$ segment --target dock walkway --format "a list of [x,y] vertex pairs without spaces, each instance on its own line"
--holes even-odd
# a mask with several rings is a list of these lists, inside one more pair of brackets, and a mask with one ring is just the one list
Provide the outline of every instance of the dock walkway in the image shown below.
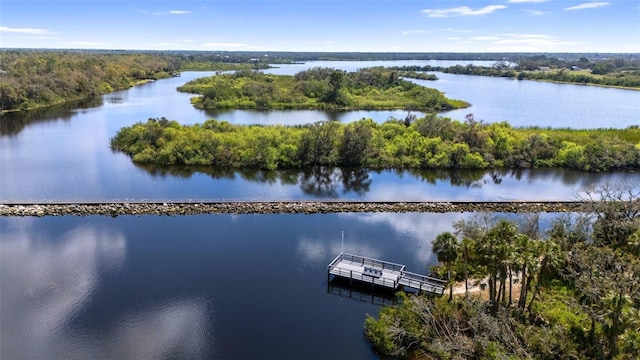
[[420,291],[424,291],[441,295],[444,291],[446,286],[446,281],[424,275],[405,271],[405,265],[344,253],[340,253],[328,266],[328,281],[332,275],[375,285],[391,289],[395,291],[405,288],[409,288]]

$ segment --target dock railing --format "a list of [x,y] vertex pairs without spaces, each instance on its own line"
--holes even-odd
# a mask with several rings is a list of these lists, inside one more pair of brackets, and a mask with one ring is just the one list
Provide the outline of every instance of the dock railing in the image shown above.
[[364,282],[382,286],[392,288],[394,289],[398,287],[399,282],[387,279],[381,277],[375,278],[356,271],[351,270],[337,269],[330,269],[330,273],[345,278],[352,279]]
[[333,265],[334,266],[341,261],[348,261],[352,263],[360,264],[364,266],[368,266],[384,270],[388,270],[396,272],[401,272],[405,270],[405,265],[398,264],[381,260],[355,255],[342,253],[336,257],[329,266],[330,271]]
[[368,283],[396,289],[401,285],[421,291],[425,291],[438,294],[443,294],[448,283],[444,280],[420,274],[405,271],[405,265],[344,253],[340,253],[328,266],[328,276],[333,275],[340,277],[357,280]]
[[439,294],[443,294],[447,284],[445,280],[435,278],[415,273],[405,271],[403,272],[399,282],[403,285],[419,290],[426,291]]

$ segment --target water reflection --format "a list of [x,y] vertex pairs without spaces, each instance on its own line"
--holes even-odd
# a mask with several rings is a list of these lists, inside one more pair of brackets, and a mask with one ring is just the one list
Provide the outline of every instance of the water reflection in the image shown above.
[[387,289],[375,288],[373,290],[369,284],[363,284],[356,282],[351,283],[348,279],[334,277],[327,285],[327,293],[332,295],[355,300],[380,306],[388,306],[397,304],[398,299],[393,292]]
[[115,320],[116,327],[108,332],[88,341],[84,341],[79,345],[85,347],[83,353],[87,353],[96,358],[128,359],[195,358],[203,358],[212,345],[208,343],[209,326],[206,322],[207,307],[205,302],[200,299],[187,299],[183,300],[175,300],[133,313],[126,314]]
[[86,224],[72,228],[56,236],[56,227],[42,231],[32,219],[22,219],[11,228],[5,221],[0,244],[0,276],[2,287],[0,294],[0,358],[158,358],[170,356],[185,357],[201,357],[206,345],[206,326],[200,324],[206,313],[205,302],[191,299],[171,301],[144,309],[138,309],[108,320],[105,329],[95,329],[98,324],[84,324],[79,319],[84,318],[101,291],[101,284],[110,274],[122,272],[127,255],[127,239],[120,230]]
[[[208,117],[229,122],[234,124],[245,125],[261,124],[270,125],[297,125],[313,123],[319,121],[336,121],[345,123],[353,122],[365,118],[369,118],[377,122],[381,123],[391,118],[400,119],[404,119],[408,114],[409,110],[354,110],[350,111],[328,110],[221,110],[207,109],[203,111]],[[427,114],[423,112],[410,111],[418,117],[422,117]]]
[[106,100],[108,104],[116,105],[125,103],[126,102],[127,92],[119,92],[103,96]]
[[102,97],[93,97],[95,98],[86,99],[43,108],[26,111],[6,113],[0,116],[0,136],[16,136],[27,126],[38,123],[53,122],[61,120],[65,121],[69,121],[74,117],[83,113],[83,110],[99,107],[103,105]]
[[343,247],[340,237],[324,238],[303,236],[298,240],[296,248],[296,254],[302,268],[324,266],[329,262],[327,261],[336,257],[340,252],[344,252],[364,256],[371,258],[382,258],[384,254],[382,248],[377,248],[363,239],[357,237],[346,239]]
[[[408,270],[420,273],[428,273],[429,269],[424,264],[435,264],[437,260],[431,249],[431,240],[436,238],[437,235],[445,231],[452,231],[454,223],[468,216],[468,214],[453,213],[441,214],[415,213],[367,213],[363,214],[345,213],[339,216],[373,226],[384,226],[393,229],[394,233],[393,239],[401,239],[403,245],[411,249],[412,263],[417,264],[421,264],[420,268],[413,268],[408,264]],[[390,259],[382,257],[383,253],[376,256],[356,252],[356,254],[385,260],[393,262],[402,263],[399,259]]]
[[344,199],[374,201],[492,201],[515,200],[574,200],[580,195],[606,183],[615,184],[627,184],[634,188],[640,187],[640,173],[590,173],[566,169],[511,169],[489,170],[445,170],[399,169],[371,170],[360,168],[318,167],[297,170],[280,170],[270,171],[255,169],[234,169],[203,166],[159,166],[151,164],[135,164],[151,176],[163,179],[177,177],[188,179],[203,174],[216,181],[226,181],[225,185],[220,184],[216,188],[220,189],[225,186],[224,199],[256,200],[262,198],[271,200],[322,199]]
[[[406,169],[372,170],[364,168],[357,168],[320,166],[302,169],[273,170],[219,168],[208,166],[169,166],[144,163],[134,163],[136,167],[144,170],[154,177],[163,177],[172,176],[186,179],[198,173],[209,175],[213,179],[225,179],[232,180],[238,177],[251,182],[273,184],[279,183],[293,185],[299,185],[304,193],[320,198],[339,198],[339,190],[342,189],[342,193],[353,193],[362,196],[369,192],[372,184],[371,175],[387,173],[396,175],[400,180],[404,177],[411,177],[432,185],[445,181],[451,185],[472,188],[478,188],[490,183],[501,184],[503,176],[515,176],[518,181],[523,177],[523,170],[440,170]],[[579,172],[570,178],[577,180],[584,180],[585,172]],[[549,175],[537,174],[541,179]],[[532,176],[527,173],[528,179]]]
[[453,222],[473,216],[469,213],[425,214],[370,214],[257,215],[209,215],[164,217],[160,216],[0,218],[0,358],[265,358],[377,358],[361,332],[366,314],[375,314],[383,300],[364,291],[345,291],[338,282],[327,283],[327,264],[342,250],[341,231],[345,234],[343,251],[405,264],[410,271],[428,274],[435,260],[430,247],[431,240],[441,232],[452,231]]
[[300,170],[276,170],[272,171],[257,169],[241,169],[219,168],[207,166],[161,166],[153,164],[145,164],[135,163],[137,167],[146,171],[154,177],[160,177],[173,176],[183,178],[189,178],[195,174],[202,173],[209,175],[213,179],[218,180],[222,179],[233,180],[239,177],[244,180],[255,183],[290,185],[298,185],[304,194],[317,198],[338,198],[340,188],[343,194],[353,193],[361,197],[368,192],[372,181],[369,175],[370,171],[362,168],[344,168],[319,166]]

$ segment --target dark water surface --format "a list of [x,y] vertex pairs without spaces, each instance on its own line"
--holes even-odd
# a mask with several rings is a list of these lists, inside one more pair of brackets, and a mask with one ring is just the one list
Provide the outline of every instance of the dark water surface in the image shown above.
[[[367,288],[349,288],[327,280],[327,265],[341,250],[341,230],[345,233],[344,251],[403,264],[411,271],[423,273],[436,262],[430,243],[440,232],[452,230],[452,223],[473,215],[467,214],[376,214],[284,215],[211,215],[166,217],[154,216],[88,217],[0,218],[0,358],[48,359],[93,358],[133,359],[148,358],[377,358],[362,334],[366,314],[377,314],[380,304],[394,302],[389,293],[370,293]],[[541,229],[545,228],[556,214],[542,214]]]
[[[208,215],[181,217],[88,217],[0,218],[0,358],[377,358],[363,337],[363,322],[367,313],[374,314],[388,298],[327,284],[326,265],[341,251],[340,232],[345,231],[345,251],[407,265],[408,270],[423,273],[436,262],[429,245],[438,233],[450,230],[453,222],[470,214],[375,214],[283,215]],[[607,182],[640,185],[638,173],[591,174],[565,170],[538,170],[471,172],[375,171],[329,168],[274,172],[138,166],[126,156],[109,150],[109,140],[122,127],[153,117],[166,117],[187,124],[200,123],[213,116],[236,123],[294,124],[331,119],[346,122],[369,116],[380,122],[391,116],[403,117],[405,112],[236,112],[212,114],[192,108],[188,95],[174,90],[188,80],[212,73],[190,71],[177,78],[158,81],[86,101],[0,117],[0,201],[193,200],[271,200],[338,199],[390,201],[433,200],[571,200],[580,193]],[[623,127],[638,123],[637,92],[581,87],[528,82],[510,83],[502,79],[441,76],[449,96],[472,101],[477,117],[490,121],[508,120],[517,125],[596,127]],[[491,91],[514,93],[514,87],[536,88],[534,97],[544,99],[544,106],[505,97],[503,102],[491,102]],[[352,69],[380,64],[319,62],[270,70],[284,73],[314,66],[328,66]],[[608,98],[601,111],[584,115],[575,107]],[[580,103],[566,101],[566,96],[580,98]],[[521,116],[510,120],[514,110]],[[466,86],[470,93],[457,92]]]
[[193,358],[377,358],[363,336],[363,324],[366,314],[376,314],[380,303],[387,301],[384,294],[373,295],[327,284],[326,266],[341,250],[341,230],[345,233],[344,251],[406,264],[409,271],[425,273],[436,261],[430,250],[430,242],[439,232],[451,230],[451,223],[469,214],[379,214],[284,215],[211,215],[176,217],[141,216],[89,217],[0,218],[0,340],[1,358]]

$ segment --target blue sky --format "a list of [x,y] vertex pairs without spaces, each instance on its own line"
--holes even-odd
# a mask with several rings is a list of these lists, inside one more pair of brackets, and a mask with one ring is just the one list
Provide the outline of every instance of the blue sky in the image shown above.
[[581,0],[375,0],[371,1],[357,0],[336,1],[328,0],[214,0],[208,1],[152,0],[0,0],[0,48],[71,48],[183,50],[280,51],[439,52],[640,52],[640,0],[617,0],[603,1]]

